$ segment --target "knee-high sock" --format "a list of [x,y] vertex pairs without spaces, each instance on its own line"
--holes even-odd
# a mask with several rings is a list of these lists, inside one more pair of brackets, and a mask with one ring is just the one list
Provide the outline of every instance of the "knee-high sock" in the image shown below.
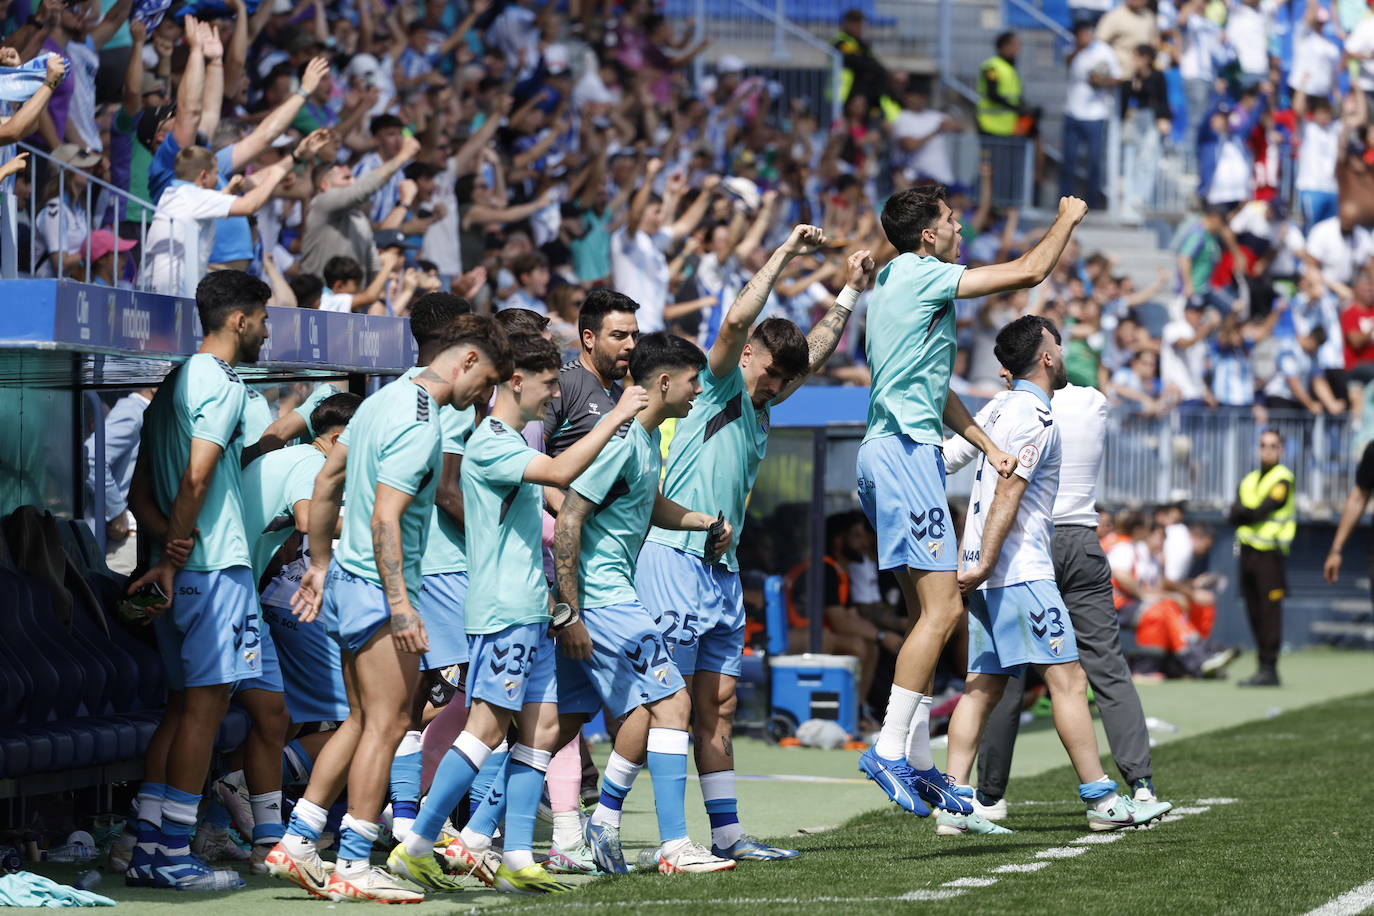
[[[509,743],[503,740],[494,750],[477,775],[469,789],[469,817],[475,816],[484,800],[490,797],[504,797],[509,749]],[[492,827],[502,822],[500,817],[492,823]],[[497,795],[491,795],[494,786]]]
[[422,733],[416,729],[406,733],[399,745],[390,770],[389,794],[392,808],[393,824],[393,835],[402,837],[407,834],[419,808],[422,768]]
[[276,791],[250,795],[250,802],[254,819],[254,824],[252,840],[254,844],[266,844],[273,845],[282,838],[284,831],[282,820],[282,791]]
[[591,818],[592,823],[598,825],[604,824],[616,827],[620,827],[623,803],[643,765],[634,763],[613,751],[607,763],[603,776],[599,803]]
[[575,738],[553,755],[546,777],[549,797],[554,819],[553,839],[556,844],[576,844],[581,835],[581,820],[579,812],[581,777],[581,763],[579,741]]
[[353,876],[366,869],[370,861],[371,850],[379,835],[378,824],[363,821],[346,814],[342,820],[342,828],[337,867],[340,873],[347,876]]
[[919,700],[913,716],[905,749],[905,756],[909,765],[916,770],[929,770],[935,766],[931,752],[929,729],[931,712],[933,701],[931,697],[922,695]]
[[491,749],[473,734],[464,731],[457,738],[438,769],[431,790],[417,816],[405,843],[408,853],[413,856],[432,854],[433,843],[442,828],[443,822],[472,783],[478,772],[491,754]]
[[287,834],[294,837],[300,837],[316,843],[327,824],[330,811],[302,797],[294,807],[288,825]]
[[505,825],[505,843],[503,859],[507,868],[517,870],[533,864],[532,848],[534,826],[546,773],[552,756],[551,752],[532,748],[522,744],[516,744],[511,750],[506,792],[508,798]]
[[168,856],[190,855],[189,843],[192,830],[196,822],[200,800],[199,796],[183,791],[168,785],[162,807],[161,841],[165,852]]
[[[508,800],[507,786],[509,777],[510,752],[501,752],[492,754],[469,790],[469,796],[476,801],[470,818],[464,830],[464,836],[493,837],[497,826],[503,823],[506,815]],[[487,786],[485,793],[479,796],[478,782],[485,779]]]
[[685,730],[650,728],[648,735],[647,764],[654,787],[654,797],[661,842],[665,846],[686,838],[687,832],[685,817],[685,789],[687,770],[688,735]]
[[894,684],[891,689],[889,700],[883,723],[875,749],[877,756],[884,759],[899,760],[905,756],[911,726],[919,705],[921,694],[900,687]]
[[446,753],[466,725],[468,709],[461,696],[455,696],[426,727],[423,733],[421,795],[428,791],[438,767]]
[[742,835],[738,814],[738,804],[735,785],[735,774],[733,770],[725,770],[700,775],[700,785],[711,826],[712,844],[723,849],[734,845]]

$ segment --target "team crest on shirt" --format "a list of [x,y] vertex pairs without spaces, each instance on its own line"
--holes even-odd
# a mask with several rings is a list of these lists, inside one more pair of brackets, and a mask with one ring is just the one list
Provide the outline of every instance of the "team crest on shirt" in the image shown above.
[[521,683],[520,679],[515,679],[507,678],[504,682],[504,691],[508,698],[512,700],[516,699],[519,694]]
[[1018,462],[1022,467],[1029,468],[1033,467],[1038,460],[1040,452],[1037,446],[1033,444],[1028,444],[1018,451]]
[[930,553],[932,560],[938,561],[943,553],[944,545],[944,540],[931,540],[926,545],[926,550]]
[[589,401],[587,409],[589,414],[593,415],[600,416],[599,404],[595,400]]
[[243,655],[245,661],[250,667],[255,668],[258,666],[258,662],[259,654],[257,648],[249,648],[244,650]]
[[661,686],[666,687],[669,685],[669,677],[666,668],[662,668],[655,670],[654,675],[656,680]]
[[1062,637],[1049,639],[1049,647],[1052,653],[1056,656],[1058,656],[1062,653],[1064,642]]

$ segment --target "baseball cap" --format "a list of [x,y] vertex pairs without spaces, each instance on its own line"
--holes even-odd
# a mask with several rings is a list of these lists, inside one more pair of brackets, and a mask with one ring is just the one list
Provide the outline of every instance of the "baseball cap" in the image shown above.
[[58,161],[76,168],[91,168],[101,161],[100,153],[75,143],[67,143],[59,146],[54,150],[52,156]]
[[117,239],[109,229],[98,229],[91,233],[88,240],[90,251],[90,258],[93,263],[116,249],[121,253],[129,251],[137,245],[137,241],[130,239]]
[[154,143],[158,127],[166,120],[174,116],[177,109],[174,102],[151,109],[145,109],[139,117],[136,133],[138,141],[147,149],[154,150]]
[[374,242],[379,251],[391,248],[410,248],[418,246],[408,241],[404,233],[397,229],[387,229],[374,232]]
[[568,51],[562,44],[552,44],[543,51],[543,60],[545,68],[549,75],[561,75],[567,73],[570,66],[570,56]]
[[745,68],[745,62],[739,57],[732,54],[726,54],[719,59],[716,66],[716,70],[717,74],[742,73]]

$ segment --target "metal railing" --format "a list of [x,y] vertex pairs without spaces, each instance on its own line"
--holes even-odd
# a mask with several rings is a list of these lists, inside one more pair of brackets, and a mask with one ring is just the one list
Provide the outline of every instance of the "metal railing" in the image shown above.
[[[817,113],[824,128],[840,118],[842,107],[840,93],[843,57],[838,50],[797,25],[786,16],[788,7],[784,0],[770,0],[766,3],[749,0],[671,0],[666,9],[669,15],[686,14],[696,17],[696,41],[709,36],[713,56],[735,54],[747,61],[758,60],[760,47],[768,47],[769,63],[751,63],[747,73],[777,81],[783,88],[782,98],[772,100],[778,105],[800,98],[806,101],[808,109]],[[710,70],[700,55],[694,62],[694,78],[698,83]]]

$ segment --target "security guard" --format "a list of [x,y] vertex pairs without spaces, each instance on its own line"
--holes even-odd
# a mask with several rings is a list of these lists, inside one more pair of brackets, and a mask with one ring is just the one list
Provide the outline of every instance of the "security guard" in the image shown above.
[[1259,668],[1255,675],[1241,682],[1240,686],[1279,686],[1276,664],[1282,635],[1282,599],[1284,594],[1286,558],[1296,531],[1295,496],[1295,479],[1292,471],[1280,463],[1284,441],[1275,429],[1266,429],[1261,434],[1259,447],[1260,468],[1248,474],[1238,487],[1238,496],[1229,513],[1229,520],[1238,526],[1236,534],[1240,552],[1240,579],[1249,619],[1258,650]]
[[996,38],[996,54],[984,61],[980,67],[977,88],[979,99],[977,105],[977,121],[980,132],[991,136],[1009,137],[1025,132],[1019,121],[1023,112],[1021,79],[1014,65],[1022,42],[1014,32],[1004,32]]

